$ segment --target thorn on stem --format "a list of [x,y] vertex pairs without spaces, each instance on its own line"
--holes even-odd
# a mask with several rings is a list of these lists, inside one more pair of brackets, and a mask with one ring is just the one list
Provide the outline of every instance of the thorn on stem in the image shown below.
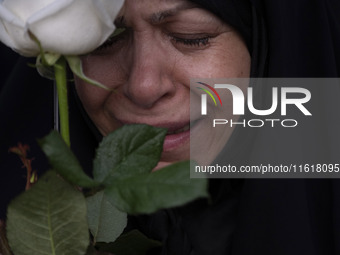
[[32,170],[32,165],[31,165],[34,158],[30,159],[27,158],[27,153],[29,150],[30,149],[28,145],[23,145],[20,143],[17,144],[19,145],[15,147],[11,147],[9,150],[9,152],[13,153],[19,156],[20,159],[23,164],[23,168],[26,168],[27,172],[26,181],[26,185],[25,189],[27,190],[31,188],[36,182],[38,178],[37,176],[37,172]]

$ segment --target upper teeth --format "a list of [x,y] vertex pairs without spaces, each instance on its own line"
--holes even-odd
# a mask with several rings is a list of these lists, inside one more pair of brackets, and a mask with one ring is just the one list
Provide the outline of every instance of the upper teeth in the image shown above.
[[190,129],[190,125],[189,124],[180,129],[173,131],[168,131],[167,135],[168,133],[168,135],[182,133],[180,132],[184,132]]

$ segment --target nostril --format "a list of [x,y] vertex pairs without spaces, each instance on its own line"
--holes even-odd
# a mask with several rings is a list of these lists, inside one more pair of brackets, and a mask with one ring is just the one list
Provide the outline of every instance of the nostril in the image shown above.
[[170,93],[161,85],[155,84],[150,84],[147,86],[143,86],[141,84],[134,86],[130,86],[125,90],[125,94],[127,98],[135,104],[141,107],[146,108],[150,108],[152,107],[159,102],[169,97]]
[[174,88],[175,88],[170,79],[167,79],[165,75],[162,73],[162,69],[158,66],[150,66],[150,64],[148,69],[147,66],[140,67],[132,72],[123,88],[124,93],[127,98],[135,104],[141,107],[146,108],[151,108],[157,103],[165,99],[170,97],[170,95],[174,93]]
[[150,108],[159,102],[169,97],[170,94],[173,93],[174,87],[169,77],[173,77],[169,74],[172,70],[172,62],[168,59],[164,59],[164,54],[160,50],[159,45],[154,45],[149,41],[148,45],[143,47],[143,38],[140,38],[139,45],[140,47],[135,46],[133,53],[133,59],[127,82],[124,86],[124,92],[127,98],[137,105],[144,108]]

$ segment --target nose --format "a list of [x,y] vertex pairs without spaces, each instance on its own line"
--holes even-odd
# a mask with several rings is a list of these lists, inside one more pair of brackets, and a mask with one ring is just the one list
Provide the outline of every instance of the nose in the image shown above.
[[174,94],[175,88],[172,79],[171,71],[173,68],[171,62],[166,56],[166,52],[153,38],[144,36],[135,36],[133,45],[130,49],[132,48],[132,52],[130,52],[131,59],[128,71],[128,77],[127,82],[124,87],[124,93],[132,102],[140,107],[146,108],[150,108],[164,99],[170,97]]

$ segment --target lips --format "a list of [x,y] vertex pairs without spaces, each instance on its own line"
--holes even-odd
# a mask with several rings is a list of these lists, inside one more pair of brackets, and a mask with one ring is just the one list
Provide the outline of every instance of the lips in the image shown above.
[[181,127],[176,129],[172,128],[168,130],[163,146],[163,152],[166,152],[171,151],[177,148],[179,148],[185,145],[189,146],[190,136],[191,131],[194,130],[197,125],[200,121],[200,119],[196,120]]
[[167,135],[170,135],[177,134],[188,131],[190,128],[190,124],[188,124],[183,127],[173,131],[168,130]]
[[168,131],[165,138],[163,146],[163,152],[167,152],[183,146],[185,144],[189,142],[190,136],[190,126],[191,126],[189,121],[172,122],[164,123],[159,123],[155,124],[153,123],[137,122],[139,123],[128,121],[124,121],[120,120],[120,121],[123,125],[126,124],[145,124],[150,125],[155,127],[164,128],[168,129]]
[[175,150],[183,146],[189,142],[190,136],[190,124],[188,124],[180,128],[173,130],[169,130],[165,138],[163,146],[163,152],[167,152]]

